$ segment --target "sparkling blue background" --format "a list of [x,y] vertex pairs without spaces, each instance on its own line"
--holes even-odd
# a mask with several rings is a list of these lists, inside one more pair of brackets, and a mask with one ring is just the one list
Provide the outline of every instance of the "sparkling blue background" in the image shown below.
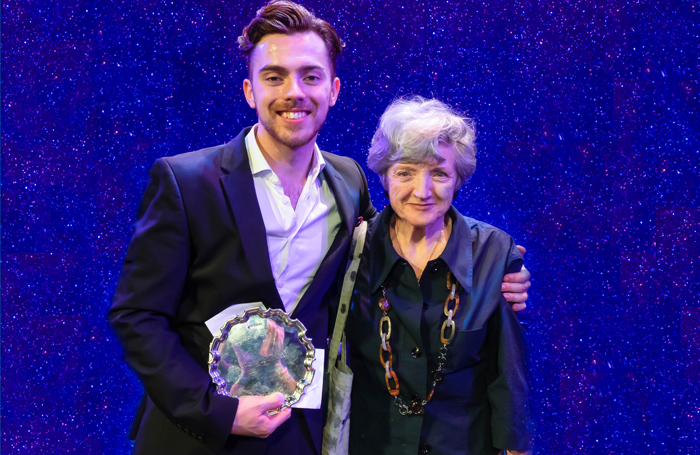
[[[544,1],[350,0],[339,2],[308,0],[303,3],[335,26],[348,45],[339,65],[342,93],[319,137],[321,148],[353,157],[362,163],[379,115],[394,96],[413,93],[441,98],[475,117],[479,129],[477,173],[454,203],[464,213],[503,228],[529,249],[525,261],[534,276],[529,308],[521,317],[529,323],[536,454],[700,454],[700,294],[700,250],[699,5],[690,1]],[[247,73],[234,41],[261,3],[200,1],[2,1],[2,453],[126,454],[131,450],[126,434],[143,389],[121,359],[120,348],[104,319],[130,235],[130,225],[154,159],[228,141],[256,118],[242,98],[241,83]],[[387,204],[377,178],[368,173],[375,206]]]

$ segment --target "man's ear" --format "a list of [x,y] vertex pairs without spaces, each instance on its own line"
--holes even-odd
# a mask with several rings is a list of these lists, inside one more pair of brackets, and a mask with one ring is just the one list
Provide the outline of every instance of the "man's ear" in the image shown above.
[[337,100],[340,89],[340,81],[338,77],[335,77],[331,84],[331,93],[329,102],[329,106],[334,106]]
[[252,82],[248,79],[246,78],[243,82],[243,89],[246,100],[249,105],[252,109],[256,109],[256,106],[254,98],[252,86]]

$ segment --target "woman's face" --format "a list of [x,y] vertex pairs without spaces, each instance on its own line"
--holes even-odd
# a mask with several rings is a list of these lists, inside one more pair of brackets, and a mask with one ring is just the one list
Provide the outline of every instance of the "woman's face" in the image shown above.
[[414,164],[398,162],[388,169],[386,179],[391,206],[399,218],[416,227],[425,227],[429,226],[437,221],[442,222],[442,218],[448,210],[452,203],[457,177],[454,164],[455,152],[451,145],[440,143],[438,147],[438,152],[445,160],[440,163],[433,161]]

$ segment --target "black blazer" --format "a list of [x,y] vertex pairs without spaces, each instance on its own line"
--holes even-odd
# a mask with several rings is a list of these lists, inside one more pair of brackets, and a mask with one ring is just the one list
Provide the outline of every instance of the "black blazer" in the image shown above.
[[[122,343],[126,360],[143,383],[146,393],[132,430],[136,454],[252,454],[261,453],[312,454],[321,452],[322,414],[320,410],[293,410],[292,417],[266,439],[229,435],[237,408],[238,399],[217,395],[207,372],[208,350],[212,338],[204,322],[232,304],[262,301],[270,308],[284,309],[273,279],[262,216],[258,205],[244,139],[250,128],[246,128],[228,144],[156,160],[150,174],[151,180],[139,206],[132,239],[127,252],[122,273],[109,313],[109,321]],[[334,195],[342,222],[340,230],[311,284],[292,314],[304,323],[316,347],[327,347],[330,301],[336,298],[342,277],[350,237],[358,217],[370,218],[376,213],[369,199],[366,179],[359,165],[352,159],[322,152],[326,163],[323,173]]]

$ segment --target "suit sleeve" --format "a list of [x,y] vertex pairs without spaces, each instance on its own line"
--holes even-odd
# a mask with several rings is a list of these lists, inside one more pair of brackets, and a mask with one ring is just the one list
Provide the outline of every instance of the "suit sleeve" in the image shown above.
[[368,187],[368,183],[365,175],[360,165],[355,161],[357,167],[361,177],[360,199],[360,203],[359,212],[361,217],[366,221],[370,222],[377,215],[377,211],[373,205],[371,201],[369,192]]
[[238,399],[216,395],[208,373],[194,360],[181,344],[178,334],[173,330],[190,261],[190,245],[187,220],[177,182],[167,161],[159,158],[151,170],[150,181],[138,210],[137,219],[120,278],[108,316],[110,324],[122,343],[126,361],[139,377],[153,403],[177,426],[215,452],[220,451],[229,435],[238,405]]
[[[529,389],[527,377],[525,340],[521,326],[515,313],[500,291],[497,297],[499,301],[496,309],[487,322],[487,336],[486,340],[487,352],[487,396],[491,409],[492,446],[502,450],[528,450],[531,445],[531,433],[529,413]],[[522,256],[515,246],[513,239],[506,235],[498,241],[505,246],[504,274],[519,271],[523,263]],[[495,278],[501,281],[502,276]]]
[[519,272],[524,264],[523,256],[517,248],[514,240],[509,235],[507,241],[508,248],[507,257],[504,275],[506,274]]

